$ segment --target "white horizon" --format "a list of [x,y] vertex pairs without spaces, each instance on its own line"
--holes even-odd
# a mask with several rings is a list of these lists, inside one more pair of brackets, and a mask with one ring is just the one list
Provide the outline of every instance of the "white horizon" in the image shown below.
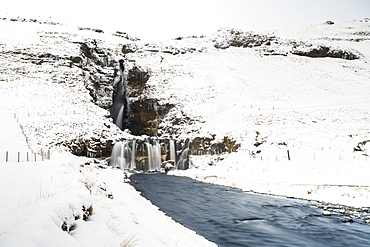
[[308,1],[286,0],[279,1],[269,0],[256,1],[246,0],[197,0],[181,1],[161,0],[157,1],[141,0],[134,1],[120,0],[106,0],[103,4],[84,0],[76,1],[68,0],[61,2],[57,1],[35,0],[31,1],[21,0],[8,1],[0,11],[0,17],[7,16],[15,17],[48,19],[49,17],[58,22],[80,26],[103,29],[109,31],[122,31],[142,39],[166,39],[194,35],[209,35],[224,27],[230,27],[255,31],[269,31],[277,29],[323,23],[329,21],[340,22],[370,17],[370,1],[364,0],[344,0],[340,1],[332,0],[321,1],[317,0]]

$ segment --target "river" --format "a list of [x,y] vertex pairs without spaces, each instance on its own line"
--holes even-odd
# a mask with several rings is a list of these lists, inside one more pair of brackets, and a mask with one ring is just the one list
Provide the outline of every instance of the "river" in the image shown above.
[[159,173],[139,173],[131,176],[132,185],[148,199],[172,218],[218,245],[227,247],[236,246],[347,246],[370,246],[370,225],[358,219],[353,219],[341,214],[324,215],[323,210],[318,207],[316,202],[251,193],[227,187],[203,183],[198,181],[183,177],[172,176]]

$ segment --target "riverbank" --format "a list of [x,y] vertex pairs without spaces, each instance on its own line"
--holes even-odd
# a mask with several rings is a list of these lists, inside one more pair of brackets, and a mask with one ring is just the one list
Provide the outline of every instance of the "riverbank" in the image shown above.
[[40,162],[16,162],[0,163],[0,220],[0,246],[127,246],[216,246],[214,244],[171,219],[145,199],[130,185],[126,183],[125,172],[95,163],[93,159],[80,158],[64,153],[53,152],[51,160]]
[[172,171],[170,174],[189,177],[203,182],[234,187],[253,192],[312,200],[356,207],[370,207],[370,188],[368,182],[368,175],[370,171],[369,161],[363,160],[352,160],[332,161],[328,160],[320,161],[278,161],[273,160],[267,161],[263,161],[250,157],[248,153],[241,152],[226,154],[220,157],[212,156],[192,156],[193,168],[183,171]]

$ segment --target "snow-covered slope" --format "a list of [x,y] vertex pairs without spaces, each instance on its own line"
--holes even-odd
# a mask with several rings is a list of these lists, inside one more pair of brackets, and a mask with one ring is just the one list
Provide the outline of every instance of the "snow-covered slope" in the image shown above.
[[[112,169],[95,163],[90,159],[73,157],[69,154],[61,151],[65,149],[63,144],[76,139],[82,142],[94,140],[105,143],[104,139],[115,140],[129,135],[119,130],[108,117],[110,112],[95,105],[84,83],[83,70],[71,64],[73,58],[80,56],[80,44],[75,42],[83,42],[87,39],[94,39],[97,32],[88,30],[76,30],[76,34],[69,28],[61,25],[41,24],[37,22],[0,20],[0,53],[0,114],[1,120],[0,159],[0,246],[216,246],[204,238],[175,222],[142,197],[128,184],[123,171]],[[41,150],[51,149],[51,160],[41,161]],[[6,163],[6,152],[10,162]],[[21,163],[17,162],[19,152]],[[32,159],[36,153],[36,162]]]
[[1,208],[0,215],[0,246],[142,246],[216,246],[166,216],[148,201],[142,197],[133,187],[125,183],[125,177],[121,170],[103,169],[89,160],[83,158],[69,157],[64,154],[60,156],[55,154],[50,161],[27,163],[0,163],[1,178],[0,183]]
[[[47,246],[51,241],[43,238],[44,229],[67,245],[81,245],[92,237],[81,229],[103,229],[96,242],[109,240],[108,244],[113,246],[131,240],[141,246],[152,240],[165,246],[183,245],[210,245],[204,239],[168,220],[164,215],[158,216],[162,229],[175,229],[165,240],[160,234],[145,234],[156,228],[156,222],[150,219],[157,211],[122,182],[124,174],[118,170],[102,169],[94,164],[79,166],[86,161],[74,160],[64,153],[59,155],[60,150],[84,149],[93,154],[105,151],[118,139],[133,137],[128,131],[122,132],[112,123],[107,106],[111,98],[113,82],[118,79],[118,60],[123,58],[128,69],[137,67],[149,72],[150,77],[138,95],[130,94],[131,103],[149,99],[159,105],[168,105],[172,107],[156,124],[157,137],[175,137],[179,139],[209,138],[213,142],[222,142],[225,136],[240,146],[236,153],[213,156],[192,157],[193,165],[188,171],[174,173],[210,182],[223,184],[258,192],[345,204],[358,207],[370,205],[368,174],[370,127],[370,38],[370,21],[366,19],[331,25],[325,24],[261,34],[223,29],[211,37],[187,37],[161,42],[140,41],[122,32],[106,33],[102,30],[87,28],[74,29],[60,24],[17,19],[1,19],[0,24],[0,115],[2,119],[0,141],[1,163],[7,150],[14,161],[16,154],[52,149],[52,160],[47,163],[0,164],[2,209],[0,239],[1,243],[21,243],[33,241],[36,245]],[[305,56],[315,53],[320,55],[324,52],[356,59]],[[80,219],[91,205],[94,210],[88,222]],[[27,235],[32,224],[37,237]],[[238,34],[236,40],[230,40],[230,31]],[[123,190],[122,198],[116,194],[115,190]],[[122,212],[128,218],[122,219],[116,216]],[[19,177],[16,183],[8,178]],[[140,215],[147,209],[151,214]],[[15,240],[15,234],[24,236]]]

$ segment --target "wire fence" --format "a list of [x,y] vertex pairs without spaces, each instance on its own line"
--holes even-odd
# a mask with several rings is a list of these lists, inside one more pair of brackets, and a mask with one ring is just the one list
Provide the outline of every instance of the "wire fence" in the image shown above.
[[[10,116],[14,118],[19,126],[22,135],[24,136],[26,144],[27,144],[27,149],[26,147],[22,149],[22,147],[15,148],[11,148],[11,150],[0,150],[0,162],[36,162],[41,161],[50,160],[51,156],[51,154],[50,149],[44,150],[46,149],[41,149],[40,151],[36,152],[31,148],[29,141],[29,139],[25,132],[24,128],[20,122],[18,117],[20,116],[15,113],[14,113]],[[25,115],[30,118],[30,114]],[[36,116],[41,116],[37,114]],[[22,115],[21,115],[22,117],[26,117]]]
[[0,162],[36,162],[41,161],[50,160],[51,156],[51,154],[50,149],[46,151],[42,150],[38,153],[37,153],[30,151],[22,151],[24,152],[18,151],[6,151],[1,153],[0,156]]
[[288,150],[272,151],[273,152],[264,151],[259,153],[255,153],[255,151],[247,149],[240,148],[237,152],[244,152],[249,158],[264,161],[277,161],[275,162],[284,161],[356,161],[354,160],[361,161],[370,161],[370,157],[365,154],[347,152],[347,153],[343,152],[327,151],[307,151],[305,152],[286,149]]

